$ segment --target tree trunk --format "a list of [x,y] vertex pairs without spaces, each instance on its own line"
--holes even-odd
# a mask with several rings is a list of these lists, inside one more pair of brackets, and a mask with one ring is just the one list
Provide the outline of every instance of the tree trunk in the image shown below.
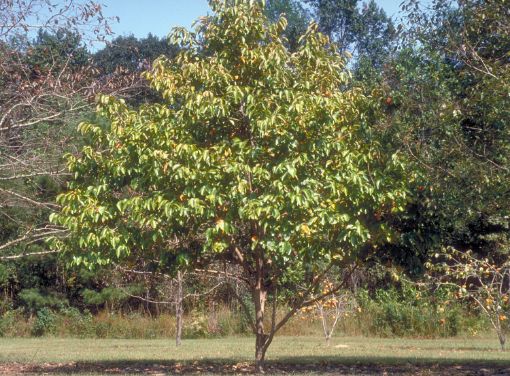
[[498,338],[500,343],[501,351],[504,351],[505,349],[506,337],[501,328],[498,332]]
[[255,327],[256,331],[255,336],[255,371],[258,373],[264,373],[264,359],[266,355],[267,345],[266,347],[267,335],[264,331],[264,312],[266,297],[266,291],[256,290],[255,293]]
[[182,279],[181,271],[177,271],[177,290],[175,298],[175,302],[176,324],[176,346],[180,346],[181,342],[183,323],[183,309],[182,302],[183,298]]
[[325,337],[326,341],[326,346],[328,347],[330,346],[331,334],[327,334]]
[[265,336],[261,338],[260,339],[258,334],[257,333],[256,346],[256,350],[255,355],[256,365],[255,367],[256,373],[265,373],[264,366],[265,357],[266,349],[264,341],[265,343]]
[[268,337],[265,333],[264,326],[264,317],[265,305],[267,297],[267,292],[263,286],[262,273],[258,273],[257,282],[253,291],[253,297],[255,308],[255,314],[256,346],[255,350],[256,370],[257,373],[264,373],[264,361],[267,348],[266,342]]

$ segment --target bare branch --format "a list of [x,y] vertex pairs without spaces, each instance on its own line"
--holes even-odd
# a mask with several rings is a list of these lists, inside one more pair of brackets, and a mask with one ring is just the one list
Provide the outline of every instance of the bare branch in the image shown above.
[[20,199],[28,202],[38,207],[44,207],[48,209],[52,210],[60,208],[60,205],[52,203],[47,203],[36,201],[30,198],[9,190],[4,189],[0,187],[0,192],[2,192],[11,195]]
[[52,250],[54,251],[47,251],[33,252],[23,253],[15,255],[9,256],[2,256],[1,255],[0,260],[13,260],[22,258],[27,257],[35,256],[39,256],[59,253],[59,251]]

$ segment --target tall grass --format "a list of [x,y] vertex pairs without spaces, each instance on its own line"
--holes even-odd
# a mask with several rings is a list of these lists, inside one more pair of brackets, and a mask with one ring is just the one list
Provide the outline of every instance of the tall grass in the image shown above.
[[[359,309],[354,312],[346,312],[338,324],[336,335],[358,335],[388,337],[412,337],[431,338],[482,334],[489,331],[488,321],[470,311],[461,303],[421,295],[417,291],[379,290],[373,296],[362,290],[358,294]],[[152,316],[140,313],[132,313],[126,314],[105,310],[93,315],[88,311],[83,312],[71,307],[55,312],[45,308],[29,315],[21,309],[7,311],[0,318],[0,336],[13,337],[47,336],[89,338],[114,338],[147,339],[170,338],[175,336],[175,317],[169,313]],[[190,312],[185,315],[183,338],[207,338],[250,334],[250,328],[242,313],[227,306],[216,305],[214,309]],[[312,312],[298,314],[281,329],[278,335],[293,336],[323,335],[319,318]],[[281,317],[288,311],[282,307],[276,316]]]

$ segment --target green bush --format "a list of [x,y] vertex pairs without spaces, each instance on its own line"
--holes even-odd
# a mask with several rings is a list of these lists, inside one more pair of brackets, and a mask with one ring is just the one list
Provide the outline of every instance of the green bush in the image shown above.
[[90,311],[86,310],[84,312],[80,312],[77,308],[69,307],[60,311],[58,326],[58,334],[62,336],[67,336],[83,338],[90,338],[95,336],[94,323],[93,325],[94,318]]
[[[0,264],[0,291],[5,288],[8,285],[9,281],[10,276],[11,278],[11,273],[7,266]],[[3,299],[0,303],[0,309],[4,302],[4,300],[8,300],[7,299]]]
[[356,322],[362,334],[386,337],[394,336],[419,337],[446,337],[455,336],[463,333],[474,334],[488,330],[487,324],[483,318],[470,311],[469,307],[461,302],[449,299],[448,291],[439,289],[432,291],[421,290],[415,286],[403,284],[400,288],[380,289],[371,294],[366,290],[361,290],[356,294],[361,310],[357,315],[358,319]]
[[11,328],[14,323],[14,311],[6,311],[0,318],[0,337],[3,337],[9,334],[9,328]]
[[100,321],[102,322],[96,322],[94,326],[95,330],[95,337],[98,338],[109,338],[111,333],[110,327],[111,328],[110,322]]
[[48,308],[44,307],[37,311],[37,315],[32,328],[32,336],[43,336],[49,334],[55,334],[57,327],[57,319],[54,313]]
[[202,314],[195,313],[190,316],[184,324],[183,331],[183,337],[188,338],[202,338],[209,337],[211,333],[209,332],[208,327],[208,321],[206,316]]
[[0,337],[25,337],[31,335],[32,321],[26,319],[23,308],[17,308],[19,309],[5,311],[0,317]]
[[215,317],[218,329],[216,334],[222,336],[226,336],[240,334],[244,334],[251,333],[251,329],[245,315],[241,312],[231,310],[226,307],[220,307],[215,313]]

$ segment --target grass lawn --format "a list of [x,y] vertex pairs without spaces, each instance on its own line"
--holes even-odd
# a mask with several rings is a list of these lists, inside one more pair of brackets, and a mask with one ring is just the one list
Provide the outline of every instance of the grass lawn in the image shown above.
[[[172,340],[137,340],[40,338],[36,339],[0,338],[0,374],[37,373],[41,372],[66,374],[145,373],[163,374],[181,372],[240,373],[251,371],[255,339],[247,337],[229,337],[231,338],[184,340],[181,347],[176,348]],[[510,351],[502,352],[498,350],[498,344],[496,338],[446,339],[389,339],[354,337],[335,337],[328,348],[320,337],[277,337],[267,353],[268,371],[276,373],[284,372],[297,374],[332,373],[355,374],[441,374],[510,374]]]

